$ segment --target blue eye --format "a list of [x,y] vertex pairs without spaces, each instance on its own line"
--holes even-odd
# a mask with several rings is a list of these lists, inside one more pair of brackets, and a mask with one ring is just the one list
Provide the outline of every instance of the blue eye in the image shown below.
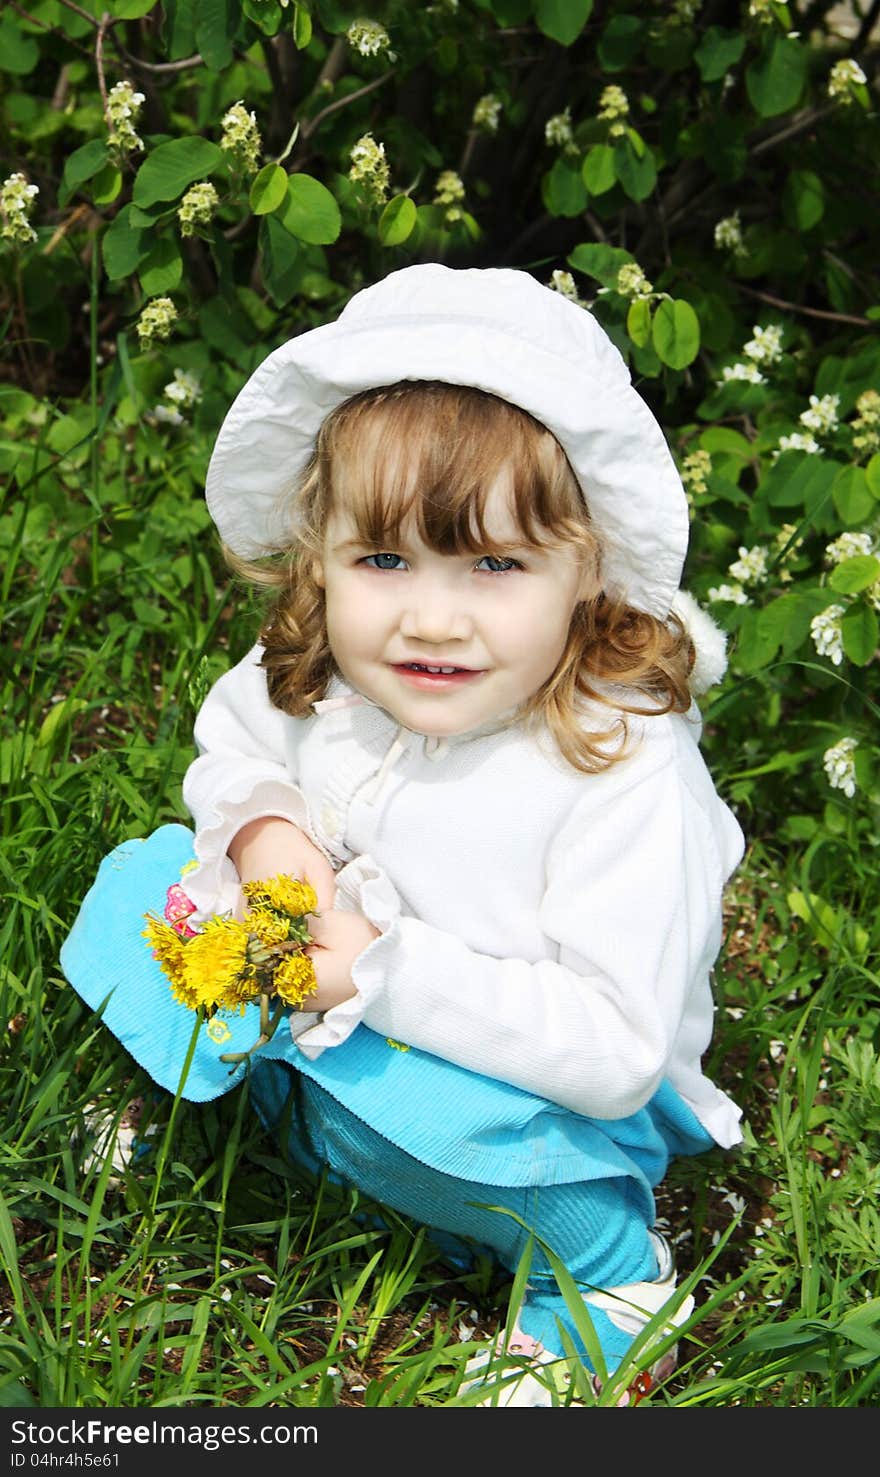
[[480,559],[476,567],[478,571],[483,565],[485,572],[500,574],[523,568],[515,559],[487,555]]
[[363,562],[369,567],[385,571],[396,571],[407,567],[401,555],[389,552],[381,552],[366,557]]

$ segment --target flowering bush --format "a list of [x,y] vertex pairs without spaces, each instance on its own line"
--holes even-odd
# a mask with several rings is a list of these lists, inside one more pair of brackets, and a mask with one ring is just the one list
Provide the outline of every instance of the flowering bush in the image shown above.
[[[9,164],[0,189],[0,309],[12,322],[5,346],[16,381],[39,391],[55,373],[69,386],[89,383],[77,326],[89,263],[102,435],[123,426],[191,449],[190,495],[225,406],[260,359],[289,335],[334,317],[356,287],[412,260],[521,266],[600,318],[667,429],[687,491],[693,525],[687,582],[729,632],[731,661],[725,685],[708,699],[706,737],[719,778],[759,832],[790,824],[779,812],[778,765],[787,772],[786,805],[801,833],[852,814],[866,836],[877,800],[869,678],[875,669],[880,605],[880,291],[876,200],[864,187],[878,157],[877,40],[872,11],[762,0],[736,5],[585,0],[440,0],[426,7],[385,0],[364,11],[345,0],[225,0],[222,5],[131,0],[100,14],[42,0],[5,16],[0,86]],[[846,787],[830,782],[824,755],[847,737],[857,741]],[[24,443],[14,427],[4,457],[25,476]]]

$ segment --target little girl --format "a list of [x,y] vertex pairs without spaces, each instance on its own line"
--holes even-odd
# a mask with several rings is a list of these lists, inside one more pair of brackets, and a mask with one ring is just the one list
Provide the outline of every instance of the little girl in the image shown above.
[[[430,263],[401,270],[354,296],[336,322],[301,335],[268,356],[241,392],[222,426],[207,476],[207,503],[235,567],[276,589],[260,642],[210,692],[195,723],[198,753],[183,787],[196,832],[172,825],[107,857],[61,955],[68,978],[162,1086],[177,1090],[193,1026],[142,940],[144,912],[161,910],[169,885],[194,929],[216,913],[242,914],[241,883],[286,873],[309,880],[319,896],[310,949],[318,986],[275,1035],[232,1074],[219,1055],[254,1042],[254,1009],[198,1036],[183,1095],[204,1101],[248,1076],[252,1098],[266,1126],[284,1125],[291,1156],[432,1227],[438,1238],[488,1247],[509,1270],[531,1249],[527,1296],[498,1349],[521,1357],[472,1370],[486,1404],[559,1404],[555,1367],[574,1350],[626,1399],[635,1372],[667,1373],[674,1332],[694,1307],[676,1288],[670,1249],[654,1229],[653,1193],[672,1157],[738,1143],[740,1111],[700,1070],[712,1029],[711,969],[720,945],[722,887],[743,854],[741,829],[714,789],[698,749],[700,718],[693,698],[724,673],[724,638],[679,587],[689,528],[685,495],[663,436],[610,340],[588,312],[518,270],[455,270]],[[594,1333],[552,1273],[553,1252],[578,1286]]]

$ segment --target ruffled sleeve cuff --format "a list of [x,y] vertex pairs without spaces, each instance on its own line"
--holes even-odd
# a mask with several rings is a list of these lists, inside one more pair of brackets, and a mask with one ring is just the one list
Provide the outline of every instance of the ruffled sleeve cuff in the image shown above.
[[239,830],[250,821],[271,816],[282,818],[301,828],[322,850],[311,829],[306,801],[301,791],[296,785],[281,780],[265,779],[250,784],[246,791],[228,794],[216,803],[206,823],[196,833],[193,845],[198,865],[185,876],[185,892],[198,909],[192,920],[198,926],[213,914],[240,913],[241,903],[240,881],[236,868],[227,854],[229,845]]
[[303,1030],[301,1017],[292,1017],[292,1030],[300,1050],[312,1061],[326,1048],[340,1045],[363,1019],[369,1007],[383,992],[389,954],[395,947],[401,910],[400,898],[387,876],[369,856],[360,856],[345,867],[337,874],[336,907],[360,912],[381,932],[356,959],[352,972],[356,993],[318,1018],[317,1023]]

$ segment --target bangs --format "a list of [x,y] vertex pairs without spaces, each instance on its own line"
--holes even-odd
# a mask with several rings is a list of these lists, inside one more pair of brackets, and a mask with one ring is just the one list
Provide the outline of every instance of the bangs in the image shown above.
[[499,545],[498,532],[485,523],[490,493],[499,483],[506,488],[517,541],[538,546],[583,541],[590,524],[583,496],[562,448],[545,427],[520,408],[480,390],[430,382],[406,382],[352,398],[327,417],[316,448],[321,480],[329,493],[329,507],[342,506],[355,523],[361,542],[375,548],[399,541],[405,527],[415,527],[426,545],[441,553],[481,553]]

